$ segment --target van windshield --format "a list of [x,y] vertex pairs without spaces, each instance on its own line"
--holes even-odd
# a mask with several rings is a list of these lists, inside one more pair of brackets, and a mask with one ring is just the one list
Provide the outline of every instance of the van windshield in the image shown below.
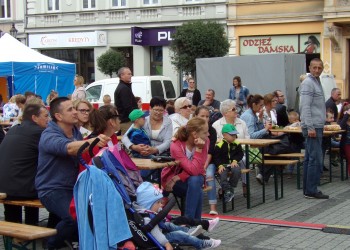
[[176,98],[176,95],[174,87],[171,81],[167,80],[164,80],[164,88],[165,86],[166,97],[167,99],[172,98]]
[[91,87],[90,88],[86,90],[87,97],[85,98],[90,102],[95,102],[99,101],[101,93],[102,87],[102,85],[99,85]]

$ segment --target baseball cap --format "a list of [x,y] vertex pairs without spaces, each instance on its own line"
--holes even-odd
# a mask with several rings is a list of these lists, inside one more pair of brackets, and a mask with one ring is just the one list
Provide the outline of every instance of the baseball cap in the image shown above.
[[142,110],[138,109],[134,109],[129,115],[128,118],[129,116],[129,118],[132,122],[139,118],[144,117],[146,116],[144,112]]
[[238,131],[237,131],[235,126],[231,124],[225,124],[223,127],[221,132],[223,133],[221,134],[227,133],[231,135],[235,135],[239,134]]

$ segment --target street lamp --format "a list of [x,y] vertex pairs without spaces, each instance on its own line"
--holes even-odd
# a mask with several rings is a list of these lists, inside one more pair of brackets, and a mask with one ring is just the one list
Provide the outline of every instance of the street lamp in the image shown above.
[[15,24],[13,23],[12,23],[12,26],[10,30],[10,35],[14,37],[14,38],[18,38],[17,37],[18,30],[15,28]]

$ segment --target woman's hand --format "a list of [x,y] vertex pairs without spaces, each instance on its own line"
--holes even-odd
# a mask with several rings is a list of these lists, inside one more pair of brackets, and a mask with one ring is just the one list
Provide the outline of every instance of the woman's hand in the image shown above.
[[180,180],[179,176],[177,175],[176,175],[170,179],[166,185],[165,188],[166,191],[171,192],[173,189],[173,187],[178,180]]
[[168,242],[164,245],[166,249],[167,250],[173,250],[173,249],[172,245]]
[[200,138],[198,138],[194,140],[194,142],[195,146],[199,149],[203,149],[204,145],[205,145],[205,141]]

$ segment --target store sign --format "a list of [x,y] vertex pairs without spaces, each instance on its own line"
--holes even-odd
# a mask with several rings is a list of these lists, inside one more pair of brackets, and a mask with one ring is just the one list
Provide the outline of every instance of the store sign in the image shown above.
[[132,27],[131,30],[131,42],[133,45],[150,46],[165,46],[170,44],[172,40],[171,35],[175,32],[175,28],[164,28],[146,29],[138,27]]
[[107,46],[107,33],[104,31],[96,31],[92,32],[70,33],[41,34],[29,34],[29,48],[59,48],[86,47]]
[[243,55],[271,54],[284,53],[298,53],[298,35],[288,35],[284,36],[267,36],[245,37],[240,37],[240,54]]
[[258,36],[240,37],[240,55],[250,55],[267,54],[290,53],[304,53],[308,54],[319,53],[320,45],[320,34],[305,34],[301,35],[292,35],[270,36]]

